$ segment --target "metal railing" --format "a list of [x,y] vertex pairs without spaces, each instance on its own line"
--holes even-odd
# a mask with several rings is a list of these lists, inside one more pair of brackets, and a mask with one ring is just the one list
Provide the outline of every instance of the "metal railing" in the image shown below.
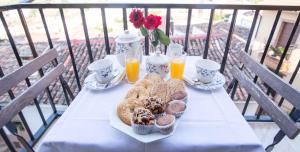
[[[203,58],[207,58],[209,51],[211,37],[211,33],[215,11],[219,9],[233,10],[232,16],[225,44],[223,57],[222,57],[220,73],[223,73],[227,62],[233,34],[236,23],[237,15],[239,10],[253,10],[255,11],[252,22],[244,49],[241,51],[250,52],[253,34],[257,25],[259,15],[262,10],[271,10],[277,12],[274,22],[264,49],[260,63],[263,64],[266,58],[272,39],[280,18],[283,11],[300,11],[300,6],[282,6],[260,5],[234,5],[212,4],[138,4],[124,3],[120,4],[100,3],[93,3],[81,4],[75,3],[77,4],[20,4],[0,6],[0,18],[14,54],[19,66],[24,65],[20,56],[13,37],[8,26],[3,12],[11,10],[17,10],[23,29],[34,58],[38,56],[32,37],[29,31],[27,23],[22,10],[25,9],[38,9],[48,42],[49,48],[54,48],[53,44],[44,13],[44,9],[58,9],[61,19],[68,49],[72,65],[74,71],[74,75],[77,85],[79,91],[82,88],[79,74],[78,73],[78,65],[76,64],[73,50],[65,18],[64,9],[70,8],[75,9],[79,9],[83,25],[83,29],[89,62],[94,62],[94,57],[92,51],[86,20],[85,9],[90,8],[96,8],[100,9],[102,23],[106,55],[111,53],[109,34],[107,26],[105,10],[109,8],[115,8],[122,9],[123,30],[128,29],[127,12],[127,8],[140,8],[144,10],[145,15],[149,14],[149,9],[157,8],[166,9],[166,26],[165,30],[167,35],[170,36],[170,22],[172,15],[170,10],[177,9],[185,9],[188,11],[186,28],[186,32],[184,38],[184,50],[188,52],[189,48],[190,29],[192,18],[192,14],[193,10],[209,9],[210,11],[209,21],[207,27],[206,40],[204,46]],[[50,118],[46,119],[41,111],[38,101],[34,101],[43,122],[43,125],[39,131],[35,134],[31,133],[30,128],[26,126],[26,129],[30,135],[30,144],[34,145],[49,126],[60,113],[56,111],[51,92],[48,88],[46,92],[53,108],[53,114]],[[298,16],[288,40],[283,53],[274,72],[276,74],[278,74],[286,56],[300,21],[300,13]],[[268,116],[262,114],[262,110],[260,110],[253,116],[245,116],[246,119],[250,121],[272,121]],[[3,130],[1,130],[1,134],[6,143],[11,151],[15,151]],[[293,83],[300,67],[300,62],[299,62],[291,77],[289,83]],[[242,113],[244,116],[248,107],[251,98],[251,95],[248,95]],[[144,44],[145,54],[149,55],[149,42],[146,36]],[[232,87],[231,97],[233,98],[239,84],[235,83],[229,87]],[[30,80],[26,79],[27,87],[31,85]],[[284,102],[284,98],[280,98],[279,106]],[[253,81],[256,83],[259,77],[255,76]],[[26,125],[27,123],[25,119],[22,119],[22,123]],[[43,76],[43,70],[39,71],[40,76]],[[0,67],[1,76],[5,76]],[[266,93],[270,94],[270,88]],[[7,92],[12,96],[12,92]],[[0,60],[4,58],[1,56]],[[244,68],[242,65],[240,68]]]

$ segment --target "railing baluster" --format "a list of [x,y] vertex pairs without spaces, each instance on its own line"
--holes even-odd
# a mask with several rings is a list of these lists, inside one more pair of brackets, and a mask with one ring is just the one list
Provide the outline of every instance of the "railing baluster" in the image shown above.
[[[170,23],[171,9],[169,8],[167,8],[166,15],[166,34],[169,38],[170,34]],[[164,52],[166,55],[167,47],[168,46],[165,46],[165,50]]]
[[[11,46],[14,53],[17,61],[20,67],[21,66],[23,65],[23,64],[20,56],[19,56],[17,48],[12,36],[7,24],[7,23],[2,12],[0,12],[0,18],[2,23],[5,30]],[[26,81],[27,83],[28,78]]]
[[[149,36],[145,36],[145,45],[144,43],[145,47],[145,55],[149,55]],[[149,15],[148,14],[148,8],[143,9],[145,10],[145,16]]]
[[[22,112],[22,111],[19,112],[19,116],[21,120],[21,121],[23,124],[25,129],[29,136],[32,141],[35,139],[31,130],[30,129],[28,124]],[[13,99],[12,96],[11,98]]]
[[[44,13],[42,8],[39,8],[39,10],[41,17],[42,21],[45,31],[49,46],[49,48],[53,48],[53,44],[52,41],[48,28],[45,18]],[[57,111],[56,107],[54,103],[54,101],[50,102],[52,103],[51,105],[54,112],[55,113],[57,113]],[[56,62],[58,62],[56,58],[55,61]],[[65,95],[65,91],[63,87],[63,89]]]
[[[279,62],[274,72],[275,74],[279,74],[280,70],[281,67],[288,51],[293,38],[295,34],[299,24],[300,20],[300,13],[298,13],[298,16],[296,20],[288,40],[286,45],[284,49],[284,51],[280,58]],[[260,107],[257,115],[257,119],[259,119],[263,111],[262,107],[261,109]],[[271,91],[271,90],[270,86],[269,88],[268,86],[267,95],[269,95]]]
[[245,52],[248,52],[251,42],[253,34],[256,24],[259,13],[259,10],[256,10],[253,18],[251,27],[249,33],[247,41],[245,48]]
[[127,18],[127,12],[126,8],[124,8],[122,9],[123,15],[123,26],[124,30],[127,30],[128,29]]
[[209,47],[210,39],[212,24],[214,16],[214,11],[216,10],[212,9],[211,9],[209,22],[208,27],[206,38],[205,48],[204,51],[203,58],[206,59],[208,55],[208,51]]
[[170,23],[171,9],[169,8],[167,8],[166,15],[166,35],[169,36],[170,34]]
[[228,54],[229,52],[231,41],[234,29],[236,19],[237,13],[237,9],[234,9],[232,18],[229,31],[227,38],[226,44],[223,57],[221,65],[220,72],[223,73],[225,68],[226,63]]
[[[282,11],[280,10],[278,11],[276,16],[271,30],[266,44],[264,51],[262,55],[262,57],[260,61],[260,62],[262,65],[264,61],[266,56],[271,42],[277,26],[278,24],[279,18],[280,20],[281,13]],[[245,105],[242,112],[243,116],[245,114],[251,98],[251,95],[249,94],[246,100]],[[258,79],[258,76],[255,76],[253,82],[256,83]]]
[[263,64],[266,56],[269,49],[269,47],[271,43],[272,39],[278,24],[278,22],[280,18],[282,11],[283,10],[280,10],[278,11],[273,24],[272,28],[270,32],[269,37],[266,44],[264,51],[262,55],[262,57],[260,61],[261,64]]
[[0,128],[0,134],[2,137],[7,146],[11,152],[16,152],[16,150],[11,142],[7,136],[4,130],[2,129],[4,128]]
[[185,41],[184,51],[187,52],[189,45],[188,47],[189,42],[188,44],[189,38],[189,34],[191,21],[192,11],[192,9],[188,9],[188,13],[187,24],[186,28]]
[[[252,36],[256,25],[258,14],[259,16],[259,10],[256,10],[255,13],[255,15],[254,15],[250,29],[247,40],[245,47],[245,52],[248,52],[251,42]],[[238,82],[234,84],[233,89],[231,94],[231,98],[233,99],[235,95],[238,83]],[[240,69],[242,70],[244,68],[242,64],[242,67]]]
[[85,15],[84,8],[80,8],[81,16],[83,25],[84,35],[85,33],[86,45],[89,57],[90,62],[91,64],[94,60],[92,53],[91,46],[90,42],[89,37],[87,26]]
[[110,54],[110,47],[108,34],[107,25],[106,21],[105,8],[102,7],[101,10],[102,21],[103,27],[104,36],[106,49],[106,53],[109,54]]
[[[299,60],[295,70],[294,71],[289,81],[289,84],[292,84],[295,78],[296,77],[300,67],[300,60]],[[279,102],[278,106],[281,106],[283,103],[284,99],[282,96]]]
[[79,77],[78,72],[76,65],[76,64],[72,48],[69,36],[68,31],[66,24],[66,23],[63,10],[62,8],[59,8],[60,14],[62,21],[65,34],[68,47],[70,56],[71,58],[73,68],[75,76],[77,83],[78,89],[81,90],[81,86]]
[[51,37],[49,33],[48,27],[45,19],[44,13],[42,8],[39,8],[39,10],[42,21],[46,34],[48,42],[50,48],[53,48],[53,45]]
[[22,11],[22,9],[17,9],[21,23],[24,30],[25,34],[26,37],[30,48],[32,53],[33,57],[37,57],[38,55],[34,45],[33,41],[31,37],[31,35],[28,28],[24,15]]
[[[44,15],[43,10],[42,8],[39,8],[39,11],[41,16],[42,22],[44,27],[48,42],[50,50],[51,48],[52,50],[53,46],[52,40],[48,29],[48,28],[46,20]],[[69,103],[69,100],[66,89],[65,88],[63,85],[63,81],[62,83],[63,79],[61,75],[60,78],[60,82],[62,86],[62,88],[65,98],[66,102]],[[53,65],[56,66],[58,64],[58,60],[56,59],[55,58]]]
[[290,36],[284,50],[283,54],[282,54],[277,67],[274,73],[278,74],[280,70],[281,66],[282,65],[288,51],[291,44],[293,38],[295,34],[299,24],[300,20],[300,13],[299,13],[296,21],[293,28]]
[[[67,105],[70,105],[70,101],[68,95],[69,94],[70,96],[73,96],[73,94],[70,89],[67,83],[63,77],[64,76],[60,75],[59,78],[62,88],[64,95]],[[58,60],[56,59],[55,58],[54,62],[51,63],[56,67],[58,64]],[[72,97],[70,98],[74,99]]]

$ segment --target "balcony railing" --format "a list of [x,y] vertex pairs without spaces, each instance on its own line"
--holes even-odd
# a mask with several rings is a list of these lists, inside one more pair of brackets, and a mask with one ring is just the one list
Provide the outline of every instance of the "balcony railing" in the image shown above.
[[[105,52],[99,52],[103,55],[113,53],[113,40],[109,38],[109,33],[106,20],[109,14],[106,14],[106,9],[114,8],[122,10],[123,29],[128,29],[127,8],[139,8],[143,9],[145,14],[148,14],[150,9],[166,9],[165,20],[166,25],[165,30],[167,35],[171,37],[171,10],[184,9],[188,10],[186,25],[185,36],[181,42],[184,46],[184,50],[191,55],[199,55],[205,58],[209,58],[209,55],[214,56],[220,55],[217,60],[221,63],[220,72],[227,76],[229,82],[232,77],[230,73],[226,70],[230,64],[240,64],[238,63],[229,63],[229,58],[236,58],[233,52],[230,51],[238,13],[241,10],[253,10],[254,12],[250,29],[247,36],[247,40],[240,51],[251,52],[251,45],[256,26],[258,26],[260,12],[266,10],[276,11],[276,15],[275,19],[272,23],[272,28],[270,33],[265,33],[269,35],[259,63],[263,64],[266,58],[275,31],[283,11],[293,11],[299,14],[293,26],[293,28],[283,52],[274,71],[275,74],[279,74],[280,69],[283,64],[300,21],[300,6],[280,6],[258,5],[234,5],[212,4],[131,4],[90,3],[86,4],[18,4],[14,5],[0,6],[0,18],[10,44],[18,66],[23,66],[23,61],[19,53],[18,48],[4,14],[7,11],[16,10],[20,20],[33,57],[35,58],[39,56],[38,50],[36,48],[29,30],[30,25],[27,24],[26,19],[23,13],[24,9],[38,9],[48,42],[49,48],[55,48],[46,20],[47,16],[43,13],[45,9],[57,9],[60,15],[66,40],[68,55],[70,58],[73,72],[68,71],[65,75],[69,75],[71,80],[75,80],[76,84],[71,87],[75,94],[82,89],[82,81],[87,74],[79,74],[84,68],[82,66],[83,62],[77,62],[74,50],[67,25],[64,12],[65,9],[79,9],[82,21],[86,49],[79,50],[82,56],[87,56],[88,62],[92,62],[97,58],[99,53],[93,51],[94,40],[90,40],[85,13],[85,10],[90,8],[99,9],[99,15],[102,22]],[[62,112],[58,111],[54,102],[53,93],[55,86],[46,89],[46,94],[54,113],[46,119],[39,104],[39,100],[35,98],[34,103],[42,120],[43,124],[37,133],[32,133],[23,115],[19,115],[27,133],[28,133],[31,145],[35,144],[49,126]],[[201,42],[195,41],[204,48],[199,50],[199,53],[190,53],[194,46],[191,42],[190,28],[192,24],[192,14],[194,10],[204,10],[203,9],[210,10],[210,14],[205,37],[203,37]],[[221,37],[217,41],[212,40],[212,32],[213,20],[215,15],[215,11],[220,9],[233,11],[231,20],[229,26],[227,37]],[[248,94],[242,112],[242,113],[248,121],[272,121],[267,115],[266,116],[260,108],[254,115],[245,115],[251,98]],[[228,83],[226,84],[232,91],[230,92],[232,99],[236,94],[236,92],[239,87],[237,83]],[[2,128],[0,131],[2,137],[12,152],[14,149]],[[300,67],[299,61],[289,81],[290,85],[293,83]],[[144,44],[144,54],[149,56],[149,41],[145,37]],[[250,70],[249,75],[255,83],[259,81],[258,77],[252,75]],[[268,95],[273,91],[265,86],[263,86]],[[0,65],[0,77],[4,77],[4,73],[1,67],[5,65]],[[64,88],[63,91],[65,98],[67,104],[69,99]],[[12,100],[14,97],[14,91],[7,92]],[[26,85],[31,87],[31,80],[26,78]],[[284,98],[280,98],[279,105],[285,102]],[[0,60],[5,60],[5,54],[1,54]],[[44,72],[42,68],[38,73],[42,77]],[[223,51],[215,53],[214,47]],[[222,44],[216,43],[222,40]],[[166,47],[161,48],[166,51]],[[171,39],[176,42],[175,38]],[[241,66],[240,68],[245,68]]]

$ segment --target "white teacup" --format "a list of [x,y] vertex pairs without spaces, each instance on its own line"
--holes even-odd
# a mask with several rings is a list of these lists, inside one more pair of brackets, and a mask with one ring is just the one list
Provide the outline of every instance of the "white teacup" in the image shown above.
[[88,66],[88,70],[98,73],[96,75],[96,80],[101,83],[106,83],[110,81],[113,75],[113,62],[111,60],[107,59],[102,59],[95,61]]
[[207,59],[199,59],[198,61],[197,59],[196,66],[197,76],[201,82],[206,83],[210,83],[213,79],[218,71],[219,71],[220,67],[221,66],[217,63],[211,60]]

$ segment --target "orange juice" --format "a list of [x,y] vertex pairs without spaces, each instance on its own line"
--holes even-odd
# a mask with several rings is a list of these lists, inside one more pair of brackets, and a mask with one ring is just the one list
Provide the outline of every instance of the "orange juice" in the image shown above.
[[129,83],[135,83],[139,78],[139,60],[137,59],[127,59],[126,62],[126,71],[127,79]]
[[177,79],[182,80],[184,69],[185,60],[181,58],[176,58],[178,59],[173,59],[170,64],[171,64],[171,68],[170,77],[173,78]]

